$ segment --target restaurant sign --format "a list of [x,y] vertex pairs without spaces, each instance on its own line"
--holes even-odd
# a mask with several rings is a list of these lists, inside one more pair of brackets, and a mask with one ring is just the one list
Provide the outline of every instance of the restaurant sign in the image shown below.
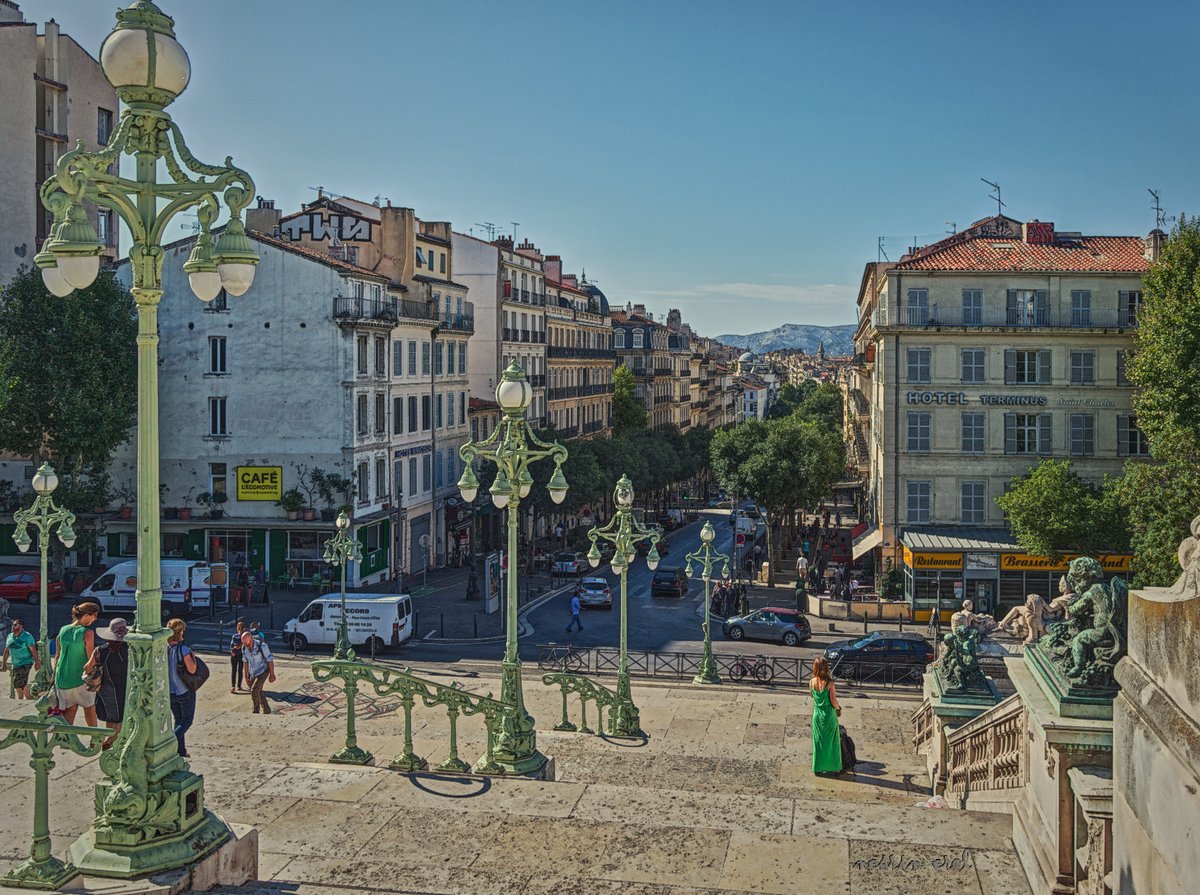
[[[1021,553],[1001,554],[1000,566],[1002,571],[1066,571],[1070,561],[1081,554],[1064,554],[1058,562],[1053,562],[1045,557],[1028,555]],[[1095,556],[1107,573],[1128,572],[1131,556],[1127,554],[1100,554]]]
[[958,570],[963,568],[963,555],[959,553],[943,553],[939,552],[927,553],[915,553],[905,545],[903,552],[904,563],[910,568],[916,570]]

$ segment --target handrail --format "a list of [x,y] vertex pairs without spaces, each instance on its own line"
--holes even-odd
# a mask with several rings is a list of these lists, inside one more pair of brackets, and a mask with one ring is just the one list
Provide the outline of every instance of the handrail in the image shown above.
[[930,699],[925,699],[920,706],[912,715],[910,720],[914,728],[914,734],[911,740],[915,752],[919,752],[922,748],[932,740],[934,729],[934,716]]
[[1018,695],[1014,694],[982,714],[964,724],[946,736],[947,762],[947,791],[966,799],[972,792],[1014,789],[1024,786],[1028,775],[1025,708]]
[[[586,734],[592,734],[596,732],[588,726],[587,715],[587,705],[589,701],[595,704],[597,717],[596,723],[599,730],[604,731],[604,710],[608,708],[608,735],[616,736],[614,710],[621,702],[617,693],[587,678],[578,675],[562,672],[554,672],[543,675],[543,683],[548,686],[560,686],[562,701],[562,714],[560,722],[553,729],[560,731],[576,731]],[[572,693],[578,695],[580,700],[581,722],[578,727],[570,721],[568,709],[568,695]]]

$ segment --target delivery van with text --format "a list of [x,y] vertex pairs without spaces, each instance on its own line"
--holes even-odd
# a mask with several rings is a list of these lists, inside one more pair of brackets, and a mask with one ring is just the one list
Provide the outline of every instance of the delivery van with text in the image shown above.
[[[414,619],[411,596],[405,594],[381,595],[366,593],[346,593],[346,619],[347,633],[351,646],[356,649],[381,651],[385,646],[399,646],[412,636]],[[299,616],[286,622],[283,631],[284,642],[297,650],[303,650],[309,645],[332,645],[336,642],[341,615],[341,600],[338,594],[328,594],[309,603]]]
[[[164,619],[185,614],[191,609],[208,608],[211,600],[211,568],[207,562],[166,559],[161,561],[162,615]],[[109,568],[79,594],[79,601],[97,601],[105,613],[135,610],[138,581],[137,560],[126,560]]]

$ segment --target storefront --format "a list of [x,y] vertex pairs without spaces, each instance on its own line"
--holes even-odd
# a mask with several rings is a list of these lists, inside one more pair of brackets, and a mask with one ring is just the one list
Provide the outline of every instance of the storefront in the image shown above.
[[[945,623],[967,598],[974,600],[976,611],[999,618],[1011,608],[1024,602],[1027,594],[1036,593],[1050,599],[1058,595],[1058,583],[1076,554],[1067,554],[1055,563],[1045,557],[1027,555],[1007,531],[951,530],[920,529],[907,531],[902,539],[905,598],[916,620],[927,621],[932,611],[938,609]],[[1102,554],[1097,556],[1108,577],[1127,577],[1131,556],[1127,554]]]
[[470,561],[472,546],[471,542],[473,522],[472,506],[459,498],[446,498],[444,511],[445,527],[445,542],[447,546],[447,565],[465,565]]

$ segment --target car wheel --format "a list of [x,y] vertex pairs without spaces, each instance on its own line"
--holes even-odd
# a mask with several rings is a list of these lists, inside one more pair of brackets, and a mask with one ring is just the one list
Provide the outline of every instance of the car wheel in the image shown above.
[[734,625],[729,630],[729,636],[731,640],[739,641],[743,639],[744,635],[743,629],[739,626]]
[[613,604],[611,600],[605,605],[606,609],[610,610],[613,608]]
[[27,594],[26,599],[27,603],[31,605],[38,605],[40,597],[39,593],[35,591],[32,591]]
[[174,616],[174,608],[172,604],[168,603],[161,603],[161,615],[164,623]]
[[298,651],[302,651],[306,649],[308,645],[307,639],[303,634],[296,633],[291,636],[291,645],[294,650]]
[[386,644],[384,642],[381,638],[376,636],[368,639],[364,644],[363,648],[365,653],[370,654],[374,649],[374,654],[378,654],[382,652]]
[[800,642],[798,637],[795,632],[787,631],[783,637],[783,642],[786,646],[793,647],[797,646]]

